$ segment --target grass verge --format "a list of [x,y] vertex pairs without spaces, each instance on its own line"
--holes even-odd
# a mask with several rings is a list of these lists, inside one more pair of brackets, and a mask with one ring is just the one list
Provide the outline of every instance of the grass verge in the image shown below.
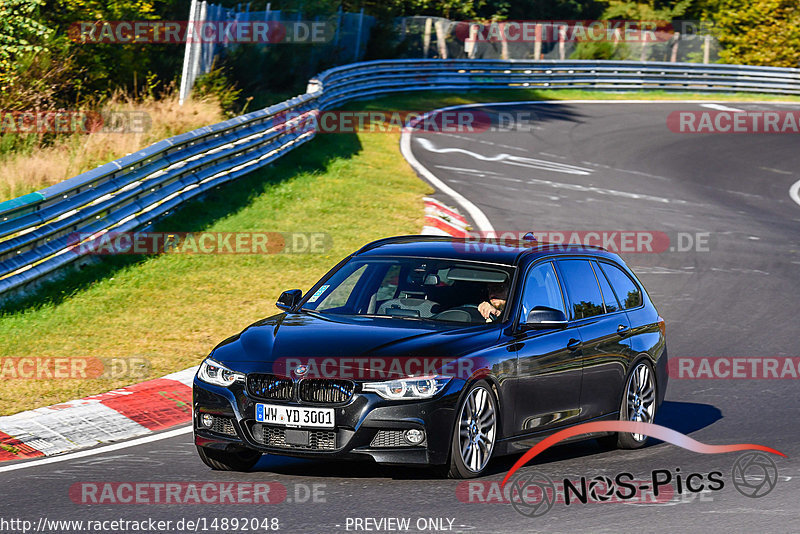
[[[417,233],[423,224],[422,197],[432,190],[417,178],[399,154],[397,133],[323,134],[273,165],[221,188],[159,223],[159,231],[235,231],[328,232],[333,246],[322,255],[180,255],[105,257],[102,263],[88,267],[44,288],[25,300],[6,304],[0,313],[0,389],[0,415],[93,394],[197,364],[216,343],[254,321],[276,312],[274,302],[282,289],[307,288],[341,258],[370,240],[389,235]],[[421,110],[477,102],[556,99],[662,99],[755,100],[754,95],[707,95],[520,90],[465,93],[432,93],[401,95],[350,104],[347,109],[388,110]],[[33,380],[9,379],[6,359],[25,356],[44,358],[115,357],[143,357],[149,364],[144,377],[80,380]]]

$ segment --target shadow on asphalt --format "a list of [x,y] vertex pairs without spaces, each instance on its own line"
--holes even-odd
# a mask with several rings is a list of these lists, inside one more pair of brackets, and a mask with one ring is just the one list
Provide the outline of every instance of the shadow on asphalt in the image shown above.
[[[311,460],[265,455],[253,470],[270,472],[282,475],[304,477],[367,479],[386,478],[397,480],[427,480],[444,478],[435,468],[378,465],[370,461],[327,461]],[[709,426],[722,418],[721,411],[712,405],[686,402],[664,401],[656,418],[656,423],[687,435]],[[602,447],[594,439],[554,446],[544,451],[527,465],[539,465],[555,462],[595,456],[609,453],[608,449]],[[492,460],[484,477],[492,479],[504,476],[520,457],[522,453],[502,457]],[[651,439],[645,447],[647,449],[662,443],[658,440]]]

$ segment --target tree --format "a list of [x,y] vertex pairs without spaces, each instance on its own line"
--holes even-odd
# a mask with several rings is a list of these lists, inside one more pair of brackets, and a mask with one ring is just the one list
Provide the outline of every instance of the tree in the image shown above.
[[[669,23],[697,9],[698,0],[650,0],[638,1],[616,0],[597,0],[606,6],[600,18],[604,20],[617,20],[644,21],[662,23]],[[580,42],[572,55],[572,59],[632,59],[628,43],[621,43],[615,46],[608,42]],[[642,49],[641,54],[645,60],[650,52],[646,49]]]
[[795,0],[711,0],[709,7],[709,17],[715,21],[714,28],[715,34],[721,46],[720,59],[726,63],[787,67],[800,67],[800,4]]
[[9,91],[19,70],[20,60],[24,56],[45,50],[42,42],[52,31],[38,21],[34,17],[42,4],[42,0],[3,0],[0,4],[0,89],[4,92]]
[[693,0],[683,0],[668,2],[654,0],[640,1],[608,0],[598,0],[607,6],[601,18],[605,20],[620,19],[643,21],[671,21],[676,18],[683,17],[693,4]]

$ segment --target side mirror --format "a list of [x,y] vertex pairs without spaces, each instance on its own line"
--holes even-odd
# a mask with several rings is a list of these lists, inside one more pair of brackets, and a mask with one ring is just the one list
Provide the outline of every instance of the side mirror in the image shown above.
[[529,313],[524,324],[519,325],[524,330],[529,330],[534,329],[538,330],[545,329],[561,329],[566,328],[568,322],[566,317],[562,311],[543,306],[536,306]]
[[300,301],[302,297],[302,291],[299,289],[291,289],[283,292],[276,303],[276,306],[281,309],[288,311],[292,310]]

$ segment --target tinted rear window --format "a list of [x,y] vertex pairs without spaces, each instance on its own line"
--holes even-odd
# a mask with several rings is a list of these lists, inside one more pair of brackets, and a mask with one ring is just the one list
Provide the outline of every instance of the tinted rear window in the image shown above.
[[600,262],[603,271],[607,276],[618,298],[624,309],[636,308],[642,304],[642,296],[638,287],[624,271],[617,266],[604,262]]
[[606,277],[599,268],[597,263],[593,262],[597,278],[601,288],[604,301],[606,308],[606,312],[609,313],[620,310],[620,306],[614,293]]
[[603,301],[600,289],[589,260],[560,260],[558,263],[564,277],[564,281],[571,305],[573,319],[580,319],[590,317],[604,313]]

